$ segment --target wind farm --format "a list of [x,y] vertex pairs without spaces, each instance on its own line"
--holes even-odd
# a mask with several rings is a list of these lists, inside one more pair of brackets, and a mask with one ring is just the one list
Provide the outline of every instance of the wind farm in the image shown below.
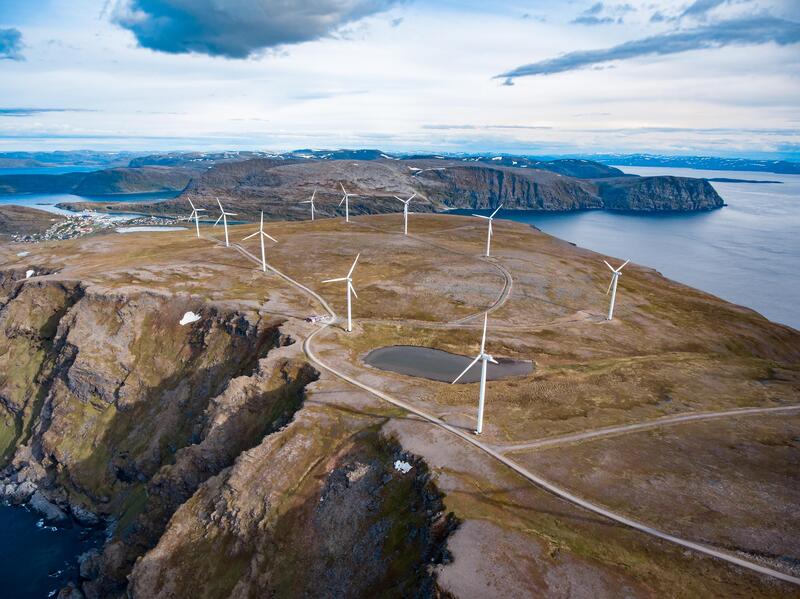
[[[185,334],[208,326],[215,306],[242,305],[244,314],[280,314],[282,334],[296,341],[275,352],[312,365],[319,374],[293,424],[277,433],[281,447],[325,434],[327,446],[376,424],[430,464],[431,471],[444,473],[466,460],[471,472],[436,479],[447,505],[462,521],[450,542],[456,559],[439,569],[438,585],[462,594],[490,574],[485,568],[463,570],[470,550],[461,545],[475,530],[484,538],[479,551],[501,558],[515,534],[526,549],[517,558],[532,566],[545,538],[555,539],[561,551],[598,581],[621,575],[629,586],[646,584],[636,564],[648,563],[647,586],[687,594],[710,587],[720,593],[745,583],[753,596],[770,596],[776,584],[793,586],[793,572],[782,565],[715,548],[731,535],[724,517],[704,524],[705,544],[694,541],[693,523],[705,518],[699,505],[687,504],[680,524],[662,516],[679,496],[661,485],[634,503],[614,503],[609,488],[602,503],[592,501],[598,490],[563,470],[540,466],[537,455],[558,451],[559,461],[576,469],[582,445],[569,439],[595,433],[607,453],[633,442],[644,462],[661,450],[659,444],[640,445],[638,431],[670,430],[702,453],[712,450],[702,439],[713,422],[738,418],[744,428],[763,427],[774,418],[795,419],[795,380],[777,381],[765,397],[748,391],[763,359],[789,366],[797,357],[790,341],[793,333],[750,312],[665,279],[652,269],[628,262],[613,327],[607,326],[606,281],[598,256],[520,224],[494,219],[488,248],[485,218],[416,214],[413,232],[405,233],[403,214],[325,218],[281,223],[281,241],[266,254],[264,225],[225,225],[229,212],[219,204],[224,231],[200,225],[200,239],[194,231],[70,240],[51,247],[40,245],[27,257],[3,249],[3,260],[37,267],[38,281],[77,279],[119,293],[161,292],[177,298],[174,322]],[[459,384],[369,368],[362,357],[376,348],[411,345],[443,350],[472,361],[460,377],[479,366],[482,376],[474,383]],[[182,551],[178,530],[200,526],[201,513],[185,507],[165,531],[160,552]],[[534,369],[497,381],[485,376],[487,366],[504,360],[533,361]],[[674,455],[684,491],[704,496],[695,474],[698,464],[687,456]],[[209,560],[201,575],[178,574],[183,589],[212,580],[218,569]],[[724,373],[719,371],[719,346],[734,338],[749,345],[749,354],[726,353]],[[752,499],[752,509],[779,519],[787,502]],[[136,582],[164,566],[147,556],[132,572]],[[791,552],[791,544],[779,546],[766,527],[759,529],[760,548]],[[93,258],[98,239],[119,265],[110,271]],[[323,448],[291,454],[297,469],[316,462]],[[738,501],[720,501],[715,509],[733,519],[745,518]],[[266,473],[274,460],[290,459],[277,448],[255,460]],[[531,581],[508,574],[502,585],[508,594]],[[765,475],[755,462],[740,462],[751,480]],[[628,485],[617,471],[607,474],[623,498]],[[256,483],[244,462],[229,474]],[[747,491],[732,479],[724,484],[734,498]],[[513,490],[514,500],[501,506],[490,497]],[[691,420],[672,425],[676,403]],[[352,325],[352,299],[358,297],[358,327]],[[501,523],[527,521],[524,534]],[[485,490],[475,499],[465,490],[475,483]],[[655,517],[636,508],[646,504],[662,515]],[[203,490],[196,501],[214,500],[210,490]],[[669,382],[671,401],[658,400]],[[631,426],[631,434],[602,433]],[[314,313],[328,315],[326,321],[306,318]],[[349,413],[345,427],[334,414]],[[565,576],[577,576],[575,566],[566,567]],[[226,231],[243,242],[226,242]],[[144,263],[139,254],[147,246],[149,259]],[[690,341],[691,352],[674,350]],[[629,563],[623,574],[613,563]],[[228,248],[220,265],[218,248]],[[501,524],[483,525],[487,516]],[[549,509],[567,515],[553,519]]]

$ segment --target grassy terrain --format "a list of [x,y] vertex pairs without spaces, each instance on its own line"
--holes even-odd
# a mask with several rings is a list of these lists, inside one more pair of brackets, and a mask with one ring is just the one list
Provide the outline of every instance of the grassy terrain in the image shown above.
[[[329,364],[466,429],[474,427],[477,384],[456,386],[379,371],[364,365],[361,358],[373,348],[396,344],[424,345],[471,356],[479,350],[481,319],[453,322],[491,307],[487,351],[495,356],[534,360],[535,369],[529,376],[489,383],[484,440],[490,443],[514,443],[678,413],[797,403],[800,392],[800,333],[745,309],[665,279],[645,266],[630,264],[620,282],[615,320],[605,322],[607,275],[601,257],[517,223],[496,222],[492,261],[481,260],[486,230],[477,219],[438,215],[410,215],[411,238],[401,236],[401,215],[358,217],[348,226],[341,219],[269,224],[266,230],[280,241],[266,249],[269,263],[324,296],[341,317],[345,313],[344,286],[320,281],[345,275],[357,253],[362,255],[355,270],[354,333],[346,334],[338,323],[315,338],[315,352]],[[470,529],[487,531],[485,551],[508,580],[495,583],[548,592],[554,576],[608,596],[626,587],[633,596],[769,596],[777,589],[760,578],[649,539],[578,510],[534,488],[473,450],[438,437],[418,422],[326,376],[315,388],[301,413],[320,416],[298,419],[280,439],[288,457],[271,440],[243,454],[229,474],[209,482],[179,513],[186,528],[171,530],[151,558],[207,568],[211,554],[226,555],[231,568],[208,571],[209,596],[223,595],[268,562],[268,547],[242,549],[244,531],[224,518],[218,527],[204,528],[220,497],[264,526],[297,530],[319,497],[321,481],[358,431],[383,423],[429,462],[449,508],[467,523],[453,541],[471,547]],[[745,480],[757,480],[758,505],[774,502],[774,514],[789,513],[797,483],[781,464],[796,460],[797,419],[765,420],[757,426],[728,431],[716,421],[673,430],[668,453],[659,432],[607,442],[606,454],[617,458],[608,466],[586,446],[520,455],[530,469],[551,474],[567,487],[645,520],[683,531],[703,513],[697,506],[715,501],[716,475],[734,498]],[[17,258],[9,246],[0,247],[0,257],[14,268],[36,263],[58,271],[51,281],[81,279],[91,292],[121,295],[146,291],[171,298],[161,313],[142,325],[148,332],[127,346],[148,362],[155,356],[183,356],[184,341],[174,324],[184,311],[208,303],[297,319],[323,309],[276,276],[262,274],[241,255],[185,233],[109,236],[32,246],[29,258]],[[85,453],[86,479],[108,460],[100,444],[120,445],[136,454],[143,436],[128,434],[137,423],[165,417],[133,411],[113,418],[122,428],[98,425],[107,434],[66,450]],[[777,545],[774,529],[759,528],[753,510],[723,502],[705,524],[703,541],[726,545],[740,532],[758,527],[762,553]],[[189,431],[170,426],[175,436],[145,441],[160,457],[187,440]],[[77,424],[63,431],[63,439],[105,417],[87,403]],[[671,480],[683,494],[659,497],[645,491],[659,480]],[[141,388],[168,389],[157,369],[145,368]],[[506,303],[494,307],[505,281],[496,261],[513,275],[513,287]],[[144,508],[139,488],[127,497],[123,512],[130,515]],[[452,582],[471,554],[466,550],[441,577]],[[193,589],[190,578],[171,581],[153,573],[165,590],[177,583]],[[227,344],[208,346],[208,360],[221,360]],[[230,228],[234,241],[254,231],[253,224]],[[692,469],[692,455],[704,455],[704,470]],[[113,318],[97,314],[96,323],[113,329]],[[671,508],[690,496],[685,513]],[[263,480],[246,466],[260,463]],[[258,244],[247,241],[248,250],[259,256]],[[221,237],[221,230],[204,228],[204,234]],[[758,473],[776,471],[767,484]],[[280,588],[284,574],[271,569]],[[282,539],[290,555],[301,552]],[[505,570],[518,559],[521,571]],[[189,544],[180,535],[192,529]],[[116,368],[112,357],[103,371]]]

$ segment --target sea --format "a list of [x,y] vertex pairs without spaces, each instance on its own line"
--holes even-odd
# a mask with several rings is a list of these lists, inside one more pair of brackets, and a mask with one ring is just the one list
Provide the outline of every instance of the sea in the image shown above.
[[[621,213],[598,210],[558,213],[500,210],[498,217],[534,225],[545,232],[583,247],[617,258],[618,265],[625,260],[655,268],[667,277],[755,310],[771,320],[800,329],[800,176],[741,171],[715,171],[674,168],[618,166],[623,172],[645,176],[670,175],[712,179],[717,178],[776,182],[761,183],[710,182],[726,203],[724,208],[706,212],[658,214]],[[607,268],[600,261],[597,268]]]
[[11,506],[0,502],[0,579],[2,586],[0,596],[17,599],[40,599],[53,596],[71,580],[77,580],[78,574],[77,557],[92,548],[101,546],[104,535],[102,531],[72,525],[68,527],[48,525],[38,514],[23,506]]

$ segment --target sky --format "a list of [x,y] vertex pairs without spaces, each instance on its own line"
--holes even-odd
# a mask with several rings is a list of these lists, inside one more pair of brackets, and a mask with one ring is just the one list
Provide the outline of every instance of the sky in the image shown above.
[[621,1],[541,0],[499,2],[439,0],[0,0],[0,151],[73,149],[124,150],[285,150],[303,148],[378,148],[388,151],[497,152],[545,155],[619,152],[732,156],[800,160],[800,3],[796,0],[625,0]]

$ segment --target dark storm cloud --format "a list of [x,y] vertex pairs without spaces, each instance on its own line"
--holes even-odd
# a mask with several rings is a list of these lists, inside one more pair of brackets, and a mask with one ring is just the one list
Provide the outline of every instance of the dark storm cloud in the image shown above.
[[24,59],[21,53],[22,47],[22,36],[19,30],[11,27],[6,29],[0,29],[0,59],[20,60]]
[[111,19],[119,25],[132,31],[141,46],[166,53],[198,53],[231,58],[245,58],[264,49],[318,39],[329,34],[344,25],[389,8],[401,0],[227,0],[223,2],[216,0],[118,0]]
[[715,24],[661,34],[603,49],[571,52],[558,57],[521,66],[496,77],[505,79],[507,83],[518,77],[537,75],[545,75],[593,67],[612,61],[632,59],[650,55],[666,55],[701,49],[716,48],[732,45],[754,45],[770,43],[781,45],[795,44],[800,42],[800,23],[768,16],[756,16],[723,21]]

